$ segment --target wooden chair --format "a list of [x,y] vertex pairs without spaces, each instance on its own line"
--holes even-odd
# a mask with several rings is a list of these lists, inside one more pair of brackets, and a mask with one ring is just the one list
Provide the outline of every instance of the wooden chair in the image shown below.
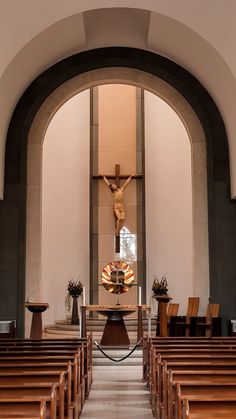
[[206,315],[207,319],[216,318],[214,317],[219,317],[220,309],[220,304],[208,304],[207,311]]
[[220,309],[220,304],[208,304],[206,314],[206,316],[202,317],[198,317],[196,321],[196,332],[197,336],[221,336],[221,317],[219,317]]
[[170,303],[168,304],[167,313],[167,318],[170,319],[170,317],[175,316],[177,316],[178,315],[179,305],[178,303]]
[[187,318],[196,317],[197,317],[199,306],[199,302],[200,298],[198,297],[189,297],[188,300],[188,304],[186,316]]
[[199,307],[199,297],[189,297],[188,300],[188,304],[187,311],[185,316],[172,316],[171,320],[170,329],[170,335],[173,336],[195,336],[196,334],[196,319]]

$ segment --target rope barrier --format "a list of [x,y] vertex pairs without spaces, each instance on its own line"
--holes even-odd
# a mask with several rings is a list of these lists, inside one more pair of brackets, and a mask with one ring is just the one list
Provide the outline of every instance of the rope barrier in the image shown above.
[[137,348],[140,344],[141,340],[142,342],[142,337],[136,344],[132,350],[125,356],[119,359],[115,359],[110,356],[104,352],[104,351],[96,341],[96,340],[93,339],[93,341],[102,354],[109,359],[114,362],[120,362],[124,360],[130,356]]

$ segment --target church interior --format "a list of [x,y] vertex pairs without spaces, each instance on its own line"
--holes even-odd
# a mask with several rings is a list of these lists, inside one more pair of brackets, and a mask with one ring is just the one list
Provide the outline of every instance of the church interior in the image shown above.
[[206,2],[163,0],[115,0],[109,3],[103,0],[47,0],[1,1],[0,91],[2,100],[0,122],[0,418],[111,418],[206,419],[236,417],[236,273],[236,118],[236,82],[235,27],[236,5],[234,1],[210,0]]

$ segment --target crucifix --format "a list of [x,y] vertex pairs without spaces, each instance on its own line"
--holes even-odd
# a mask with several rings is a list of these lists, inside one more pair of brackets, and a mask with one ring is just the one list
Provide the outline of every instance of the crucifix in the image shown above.
[[[115,227],[115,234],[116,242],[115,249],[116,253],[120,253],[120,231],[124,224],[125,216],[125,212],[123,198],[123,193],[125,188],[131,180],[133,178],[141,178],[143,175],[120,175],[120,165],[116,163],[115,168],[115,175],[98,175],[92,176],[96,179],[103,179],[105,183],[109,186],[113,194],[114,202]],[[126,179],[126,182],[120,187],[120,179]],[[114,179],[115,183],[110,183],[109,179]]]

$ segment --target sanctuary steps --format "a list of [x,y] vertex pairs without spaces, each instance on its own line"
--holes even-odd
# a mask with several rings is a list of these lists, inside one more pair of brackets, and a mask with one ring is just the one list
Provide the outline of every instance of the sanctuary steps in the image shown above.
[[[79,336],[79,325],[70,325],[70,320],[69,318],[65,320],[59,320],[53,325],[44,326],[44,338],[70,338]],[[99,351],[95,345],[93,345],[93,366],[112,366],[116,365],[125,366],[142,366],[142,350],[137,348],[132,355],[125,360],[119,363],[112,361],[107,358]],[[97,318],[95,319],[87,318],[87,331],[88,333],[92,332],[94,338],[99,344],[101,339],[104,328],[105,328],[106,318]],[[137,319],[133,318],[125,318],[125,322],[130,341],[130,346],[133,347],[137,341]],[[118,359],[122,358],[128,354],[130,350],[129,348],[118,347],[114,348],[107,347],[103,350],[114,359]],[[156,319],[152,318],[152,335],[155,336],[156,326]],[[147,334],[148,328],[148,320],[144,318],[143,323],[144,333]]]
[[[46,325],[44,328],[44,338],[55,338],[78,337],[79,333],[79,325],[70,325],[70,318],[62,320],[57,320],[54,325]],[[104,328],[105,328],[106,318],[87,318],[87,331],[88,333],[92,332],[94,339],[99,343],[101,339]],[[127,318],[127,316],[124,320],[129,337],[131,345],[134,345],[137,341],[137,318]],[[151,327],[152,335],[155,336],[156,326],[156,320],[154,317],[151,322]],[[143,325],[144,333],[147,334],[148,330],[148,320],[143,318]]]
[[[97,348],[93,348],[93,365],[96,366],[111,366],[118,365],[122,367],[125,366],[141,366],[143,358],[141,357],[143,356],[142,349],[138,348],[127,358],[124,360],[120,362],[115,362],[105,357]],[[107,348],[105,349],[103,348],[106,354],[107,354],[112,358],[117,360],[122,358],[124,357],[129,353],[130,349],[128,348],[119,349],[117,348]]]

